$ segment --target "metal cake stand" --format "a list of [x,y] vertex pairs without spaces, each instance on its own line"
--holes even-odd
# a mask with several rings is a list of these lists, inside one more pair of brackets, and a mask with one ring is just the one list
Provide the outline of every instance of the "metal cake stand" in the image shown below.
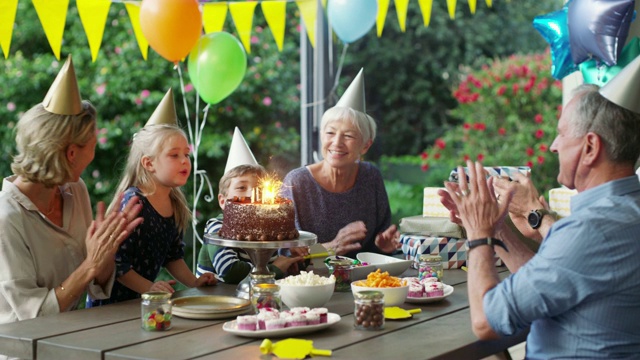
[[273,282],[275,278],[275,274],[270,271],[267,266],[269,261],[275,250],[282,248],[300,247],[314,245],[317,241],[317,236],[312,233],[304,231],[299,231],[299,237],[296,239],[280,241],[242,241],[224,238],[220,237],[217,233],[204,235],[204,243],[229,247],[240,248],[246,251],[250,258],[254,266],[253,271],[242,281],[238,285],[236,292],[237,297],[249,299],[250,297],[251,282],[255,283]]

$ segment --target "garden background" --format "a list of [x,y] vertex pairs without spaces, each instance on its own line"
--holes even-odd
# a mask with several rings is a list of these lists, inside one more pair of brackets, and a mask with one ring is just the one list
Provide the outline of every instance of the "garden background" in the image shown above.
[[[403,217],[422,214],[422,189],[426,186],[441,186],[451,170],[467,158],[481,160],[487,165],[530,165],[535,183],[542,192],[556,186],[557,157],[549,152],[562,99],[561,83],[552,79],[547,44],[531,25],[534,17],[561,8],[560,0],[518,1],[493,0],[491,8],[479,1],[474,15],[465,2],[458,2],[453,20],[449,15],[446,0],[434,0],[429,26],[425,28],[418,2],[411,0],[409,4],[404,33],[395,18],[394,1],[390,4],[383,33],[379,38],[374,29],[348,47],[337,93],[341,94],[361,67],[365,67],[367,110],[378,121],[379,137],[365,159],[376,163],[383,172],[395,223]],[[72,53],[82,95],[96,106],[99,112],[99,140],[95,159],[83,176],[94,201],[109,201],[122,170],[132,136],[146,121],[169,87],[173,87],[179,118],[186,119],[179,77],[172,64],[150,49],[147,60],[142,59],[124,3],[112,3],[98,58],[93,62],[85,33],[78,16],[75,0],[71,0],[67,15],[62,48],[62,59]],[[288,2],[286,33],[282,50],[278,50],[258,6],[255,14],[246,74],[241,84],[228,98],[210,107],[199,148],[198,167],[208,173],[216,196],[234,126],[240,128],[259,162],[282,176],[300,164],[300,13],[294,2]],[[14,148],[14,127],[23,112],[42,100],[62,64],[53,54],[31,1],[19,0],[10,51],[6,59],[0,59],[0,122],[0,173],[8,177]],[[200,233],[206,219],[220,213],[216,201],[210,203],[200,200],[197,215]],[[186,77],[185,98],[190,115],[194,116],[196,92]],[[232,20],[228,17],[223,29],[237,36]],[[184,192],[192,199],[192,185],[187,185]],[[336,37],[334,54],[343,46]],[[187,235],[187,247],[192,246]]]

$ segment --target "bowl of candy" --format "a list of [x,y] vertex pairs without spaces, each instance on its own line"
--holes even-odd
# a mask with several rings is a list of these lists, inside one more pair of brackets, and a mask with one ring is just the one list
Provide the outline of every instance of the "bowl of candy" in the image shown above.
[[289,308],[300,307],[305,307],[314,308],[321,307],[327,303],[333,294],[336,280],[334,276],[324,277],[313,273],[313,271],[307,272],[302,270],[299,275],[291,276],[276,281],[276,284],[280,286],[280,294],[282,302]]
[[408,292],[409,284],[404,282],[399,277],[390,276],[388,272],[383,272],[378,269],[376,271],[372,272],[368,275],[366,280],[359,280],[351,283],[351,287],[353,294],[364,291],[380,291],[384,296],[384,306],[392,306],[399,305],[405,302]]

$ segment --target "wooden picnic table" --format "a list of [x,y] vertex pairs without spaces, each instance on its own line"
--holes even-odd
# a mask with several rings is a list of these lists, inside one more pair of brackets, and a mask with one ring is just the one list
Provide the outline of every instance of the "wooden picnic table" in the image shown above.
[[[106,306],[74,311],[8,324],[0,325],[0,354],[21,358],[50,359],[276,359],[273,355],[263,356],[258,349],[262,339],[240,337],[223,330],[223,323],[234,319],[206,320],[192,320],[174,316],[171,329],[167,331],[149,332],[142,330],[140,322],[140,300],[133,300]],[[478,359],[501,352],[525,340],[526,333],[493,341],[480,341],[471,332],[466,272],[457,270],[445,270],[444,282],[454,287],[454,293],[440,302],[421,304],[402,304],[405,309],[421,308],[422,312],[407,320],[386,322],[383,330],[374,331],[354,330],[353,325],[353,297],[351,292],[335,292],[326,307],[342,317],[339,322],[323,330],[294,337],[313,341],[315,348],[333,350],[332,359],[385,359],[390,358],[433,359]],[[219,284],[215,286],[185,290],[174,293],[174,297],[197,295],[234,295],[236,285]],[[417,276],[417,271],[409,268],[402,276]],[[509,275],[507,268],[499,268],[501,278]]]

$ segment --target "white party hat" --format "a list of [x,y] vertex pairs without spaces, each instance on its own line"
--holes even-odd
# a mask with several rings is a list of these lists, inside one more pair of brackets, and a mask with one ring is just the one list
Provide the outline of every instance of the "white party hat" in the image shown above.
[[238,127],[235,127],[234,134],[232,140],[226,165],[224,172],[226,174],[230,170],[240,165],[259,165]]
[[640,89],[640,55],[628,64],[613,78],[602,87],[599,91],[602,96],[619,106],[636,113],[640,113]]
[[76,115],[81,113],[83,109],[82,105],[82,101],[79,90],[71,56],[70,54],[51,86],[42,103],[45,110],[53,114],[66,115]]
[[366,113],[365,93],[364,86],[364,82],[363,67],[361,69],[335,106],[338,107],[347,107],[360,112]]

